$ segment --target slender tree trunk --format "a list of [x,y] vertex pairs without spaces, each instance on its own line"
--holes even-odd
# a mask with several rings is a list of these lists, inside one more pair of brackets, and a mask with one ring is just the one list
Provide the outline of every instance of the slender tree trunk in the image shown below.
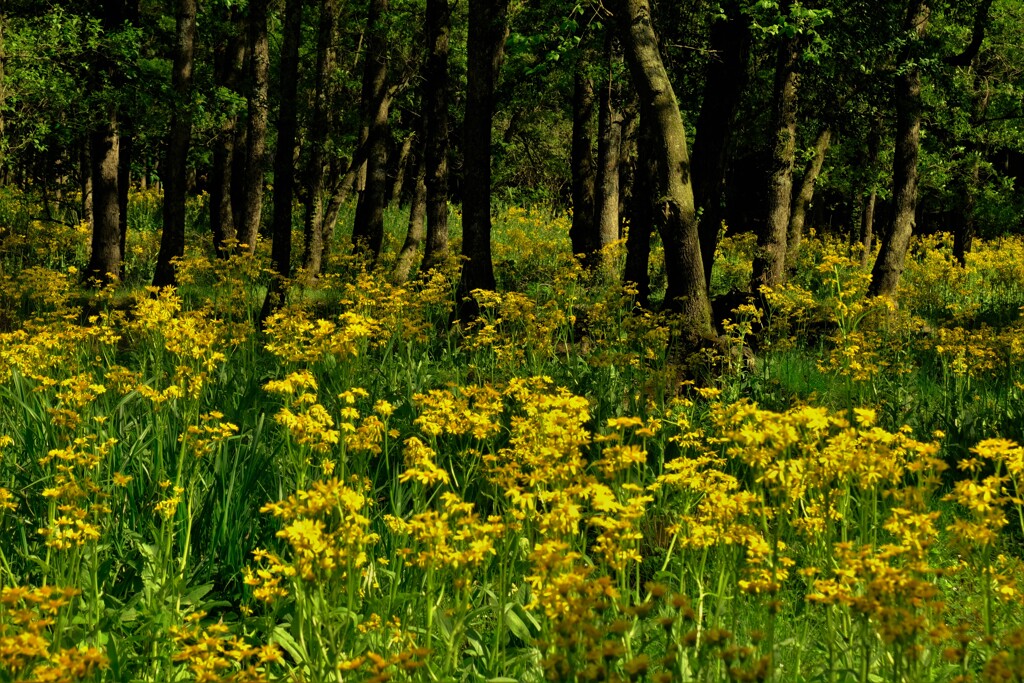
[[402,200],[402,191],[405,184],[406,173],[410,162],[410,157],[415,139],[415,135],[411,134],[405,137],[399,150],[397,157],[394,162],[394,174],[390,190],[388,194],[387,203],[392,203],[397,202],[400,204]]
[[789,222],[787,239],[786,272],[792,272],[795,268],[803,235],[807,209],[813,198],[816,182],[820,174],[831,139],[831,129],[827,126],[820,131],[815,143],[814,155],[805,170],[799,191],[794,198]]
[[[0,9],[0,142],[4,139],[6,130],[5,123],[5,119],[3,113],[6,100],[6,83],[5,79],[7,54],[6,54],[4,36],[5,31],[6,17]],[[0,147],[0,178],[5,174],[4,169],[6,162],[2,147]]]
[[860,236],[860,241],[862,248],[861,263],[862,267],[866,267],[869,261],[874,239],[874,218],[877,195],[877,188],[872,187],[868,195],[863,200],[863,209],[861,217]]
[[508,18],[509,0],[469,0],[469,14],[467,90],[464,129],[463,239],[462,254],[464,260],[457,292],[460,320],[473,319],[478,313],[478,307],[470,292],[476,289],[494,290],[496,286],[491,249],[491,161],[492,125],[495,102],[494,92],[504,55],[504,48],[509,29]]
[[[224,117],[214,144],[210,183],[210,221],[215,251],[219,258],[226,258],[229,254],[228,244],[237,239],[236,200],[234,187],[240,185],[235,178],[236,154],[244,153],[237,144],[239,127],[237,116]],[[244,67],[245,43],[237,33],[228,38],[226,45],[216,50],[214,71],[217,85],[238,93]],[[236,28],[239,22],[232,21]]]
[[921,75],[919,66],[912,61],[915,46],[923,37],[928,23],[929,9],[925,0],[910,0],[904,26],[909,42],[904,54],[904,66],[897,75],[895,84],[897,121],[893,195],[894,211],[892,226],[884,237],[873,269],[869,296],[893,296],[896,292],[915,224],[921,120]]
[[119,248],[121,256],[121,269],[118,275],[123,281],[127,255],[128,209],[131,178],[131,168],[135,147],[134,135],[131,131],[132,121],[123,119],[119,124],[118,183],[118,202],[119,216],[118,220],[119,242]]
[[774,287],[784,280],[787,249],[787,234],[792,203],[792,176],[795,154],[799,75],[797,69],[799,50],[798,37],[784,38],[778,47],[773,100],[774,107],[773,122],[773,144],[771,158],[771,171],[768,182],[768,216],[763,232],[759,235],[757,255],[754,260],[750,291],[757,293],[761,286]]
[[187,187],[187,160],[191,139],[192,117],[192,82],[197,4],[196,0],[178,0],[176,48],[173,63],[172,88],[175,101],[172,112],[164,165],[165,175],[164,182],[165,188],[161,242],[153,283],[157,287],[177,285],[175,259],[184,256],[186,195]]
[[722,200],[729,152],[735,121],[741,98],[749,78],[749,60],[752,38],[748,17],[742,13],[739,2],[733,0],[723,4],[725,19],[712,25],[710,39],[711,57],[704,83],[701,109],[698,117],[692,159],[696,205],[700,211],[699,228],[703,267],[707,285],[710,290],[714,258],[724,218]]
[[667,280],[666,307],[682,314],[680,335],[686,344],[713,336],[710,306],[704,277],[685,131],[677,101],[661,57],[657,38],[653,28],[649,0],[619,0],[616,13],[621,29],[621,40],[641,101],[643,125],[650,127],[657,154],[660,225],[665,251]]
[[424,240],[427,202],[426,169],[424,161],[423,145],[419,145],[421,149],[417,153],[413,162],[413,170],[416,179],[414,192],[410,206],[410,215],[407,234],[403,245],[399,253],[393,272],[393,280],[398,284],[403,284],[408,281],[415,259],[421,248]]
[[966,254],[971,251],[977,228],[975,210],[977,195],[977,190],[980,183],[980,158],[975,154],[965,190],[964,203],[960,222],[954,234],[953,254],[960,266],[966,266]]
[[353,230],[352,241],[356,251],[363,254],[375,263],[380,254],[383,241],[383,216],[388,194],[387,177],[387,139],[390,99],[387,92],[387,64],[388,44],[384,21],[388,8],[388,0],[371,0],[367,24],[367,36],[366,55],[362,86],[361,105],[364,129],[366,133],[366,154],[365,181],[359,194]]
[[653,126],[641,119],[630,201],[630,222],[627,234],[625,271],[623,277],[624,283],[634,283],[637,291],[636,298],[637,304],[643,308],[649,308],[650,286],[649,268],[652,231],[655,229],[655,215],[654,208],[656,199],[657,163],[655,156],[655,143],[652,137]]
[[259,234],[262,215],[268,110],[269,80],[269,52],[268,29],[269,0],[252,0],[249,5],[248,29],[250,73],[250,84],[248,109],[242,214],[237,236],[241,244],[246,245],[249,253],[254,253]]
[[619,203],[619,166],[623,119],[616,109],[614,99],[614,85],[612,77],[612,63],[614,59],[612,34],[609,32],[606,49],[608,61],[608,70],[607,77],[602,85],[599,98],[598,127],[598,157],[594,219],[598,250],[603,250],[620,238]]
[[304,228],[304,242],[303,267],[307,277],[316,277],[321,273],[324,248],[324,228],[325,152],[329,131],[329,108],[330,90],[328,80],[334,67],[333,41],[336,30],[337,0],[321,0],[318,36],[316,72],[314,87],[314,108],[310,136],[310,153],[308,171],[308,197]]
[[331,162],[331,176],[332,180],[330,184],[329,199],[325,210],[322,233],[323,250],[321,259],[322,263],[326,261],[329,253],[338,219],[342,207],[348,199],[355,179],[355,169],[349,168],[344,174],[337,168],[338,162]]
[[424,69],[424,123],[426,203],[426,241],[421,271],[427,272],[440,264],[448,257],[448,170],[449,128],[448,113],[450,81],[448,64],[450,47],[451,15],[449,0],[426,0],[426,42],[427,56]]
[[572,197],[573,211],[570,238],[574,255],[582,256],[582,262],[590,266],[594,255],[599,247],[595,228],[595,201],[596,167],[594,161],[592,131],[594,114],[594,98],[593,81],[588,73],[589,63],[582,50],[575,69],[572,108],[573,114],[571,148]]
[[115,109],[111,105],[106,122],[96,127],[91,136],[91,148],[93,199],[93,224],[90,260],[85,275],[87,279],[106,285],[120,273],[122,256],[120,246],[120,212],[118,192],[119,155],[118,117]]
[[90,225],[93,225],[93,194],[91,154],[91,137],[87,137],[82,144],[80,155],[80,181],[82,206],[81,211],[82,221]]
[[[977,221],[975,211],[981,176],[981,156],[983,152],[977,139],[971,139],[966,146],[967,152],[973,156],[971,170],[967,179],[960,223],[954,233],[954,257],[961,266],[966,266],[966,254],[971,251],[977,228]],[[977,55],[974,57],[974,89],[972,119],[977,122],[983,120],[989,105],[989,90],[977,63]],[[991,0],[986,0],[979,9],[975,29],[975,38],[972,43],[980,40],[977,36],[979,31],[983,31],[991,4]]]
[[273,235],[271,255],[274,274],[260,316],[261,323],[284,303],[287,282],[291,275],[292,229],[292,210],[295,177],[294,162],[297,127],[297,92],[302,19],[302,0],[286,0],[281,58],[281,80],[277,147],[274,160]]

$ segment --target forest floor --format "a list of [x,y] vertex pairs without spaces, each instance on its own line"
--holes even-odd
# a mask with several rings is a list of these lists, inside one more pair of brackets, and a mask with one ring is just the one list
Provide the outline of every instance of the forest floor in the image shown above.
[[[917,238],[895,302],[864,297],[869,275],[858,248],[834,237],[807,239],[790,282],[764,294],[765,307],[740,306],[722,323],[723,345],[685,363],[670,345],[672,318],[640,309],[614,276],[581,271],[569,253],[567,219],[544,212],[509,207],[496,218],[494,251],[500,291],[479,294],[482,316],[470,325],[451,324],[456,264],[401,286],[390,281],[388,257],[369,272],[335,244],[325,276],[293,284],[288,304],[258,333],[254,324],[266,286],[267,244],[253,256],[211,257],[201,201],[190,204],[190,244],[177,290],[147,290],[158,240],[159,194],[133,194],[124,282],[97,293],[78,284],[88,256],[88,226],[37,220],[41,208],[7,193],[0,206],[0,681],[728,681],[1007,681],[1024,679],[1024,448],[1024,238],[979,243],[963,268],[954,262],[947,235]],[[754,245],[750,235],[725,235],[715,266],[714,294],[746,287]],[[385,253],[397,251],[404,219],[394,212]],[[652,258],[652,290],[664,289],[663,262],[657,247]]]

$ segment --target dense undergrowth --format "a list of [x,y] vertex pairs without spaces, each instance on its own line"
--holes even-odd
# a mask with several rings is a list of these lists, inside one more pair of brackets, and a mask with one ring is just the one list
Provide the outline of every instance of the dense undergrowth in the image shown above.
[[[741,305],[723,324],[723,344],[682,368],[668,345],[672,321],[636,308],[630,289],[573,265],[564,218],[511,208],[496,221],[495,251],[502,291],[480,294],[483,316],[469,327],[450,324],[455,266],[401,287],[335,251],[327,276],[295,282],[289,304],[258,334],[253,324],[264,294],[266,254],[216,261],[198,224],[178,291],[145,289],[156,248],[159,195],[133,195],[124,284],[98,293],[77,284],[89,247],[86,227],[34,220],[41,210],[17,196],[5,196],[0,209],[0,681],[343,681],[544,680],[1007,681],[1024,679],[1023,451],[1024,239],[1010,238],[979,245],[964,269],[954,264],[943,236],[918,239],[903,277],[899,303],[865,300],[867,276],[857,249],[831,238],[807,240],[792,282],[766,294],[767,310]],[[716,266],[715,292],[742,287],[749,277],[752,240],[727,235]]]

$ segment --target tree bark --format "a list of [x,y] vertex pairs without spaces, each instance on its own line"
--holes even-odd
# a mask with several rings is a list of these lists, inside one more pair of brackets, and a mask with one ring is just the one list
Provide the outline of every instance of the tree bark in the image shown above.
[[[6,17],[0,8],[0,140],[4,139],[6,128],[6,121],[3,113],[6,99],[6,90],[5,71],[7,57],[5,49],[5,44],[4,37],[5,31]],[[5,172],[4,167],[6,163],[6,159],[3,153],[3,149],[0,147],[0,178]]]
[[953,255],[961,267],[966,266],[966,254],[972,250],[973,242],[977,229],[977,223],[975,213],[978,187],[980,183],[980,158],[975,154],[965,190],[964,203],[959,224],[954,232]]
[[792,175],[795,153],[799,77],[797,67],[799,52],[798,37],[783,38],[778,47],[773,95],[773,144],[771,156],[771,170],[768,182],[768,217],[763,231],[759,236],[757,253],[754,260],[750,290],[756,294],[762,286],[774,287],[784,280],[787,249],[787,238],[792,202]]
[[[238,143],[239,129],[237,116],[228,116],[222,122],[214,145],[210,184],[210,221],[215,251],[219,258],[226,258],[229,254],[228,244],[237,239],[236,192],[232,189],[240,184],[234,176],[236,165],[236,154],[244,154],[244,149]],[[245,43],[237,33],[227,38],[226,44],[216,50],[214,71],[217,85],[238,92],[244,68],[245,52]]]
[[913,62],[914,47],[924,36],[928,24],[929,9],[925,0],[909,0],[904,26],[908,43],[904,53],[903,66],[895,80],[897,124],[894,163],[894,181],[893,196],[894,212],[892,225],[883,239],[872,273],[869,296],[893,296],[896,292],[913,232],[916,212],[921,119],[921,75],[919,66]]
[[294,194],[294,157],[297,127],[297,93],[302,17],[302,0],[286,0],[281,57],[281,81],[277,147],[274,160],[273,237],[271,255],[274,274],[259,317],[261,323],[283,304],[288,280],[291,276],[292,228],[292,206]]
[[255,252],[261,224],[262,213],[268,113],[269,77],[269,52],[268,29],[269,0],[251,0],[249,7],[248,27],[250,80],[244,173],[244,189],[242,193],[242,219],[239,224],[238,237],[240,244],[245,246],[250,254]]
[[655,217],[654,208],[656,199],[657,165],[651,132],[654,127],[640,119],[637,149],[637,155],[634,166],[629,208],[630,223],[627,234],[625,267],[623,278],[624,283],[633,283],[636,288],[636,303],[646,310],[650,305],[650,288],[649,265],[652,232],[655,228]]
[[712,24],[710,38],[711,60],[706,74],[692,157],[694,180],[695,201],[699,212],[699,234],[705,278],[709,290],[717,246],[724,216],[722,201],[728,157],[736,116],[742,95],[749,79],[749,60],[752,38],[748,17],[741,12],[739,3],[734,0],[723,5],[725,19]]
[[177,284],[175,259],[184,256],[187,177],[187,160],[191,140],[192,118],[192,83],[197,4],[196,0],[178,0],[175,55],[173,60],[172,83],[174,102],[168,136],[164,167],[165,173],[164,183],[163,224],[160,247],[153,282],[156,287],[173,286]]
[[132,121],[123,117],[119,122],[118,181],[118,218],[119,248],[121,256],[121,266],[118,275],[123,282],[127,253],[128,211],[131,174],[131,168],[135,147],[134,134],[131,130],[132,126]]
[[794,198],[788,227],[786,261],[786,272],[792,272],[795,268],[803,235],[807,209],[813,199],[816,182],[822,170],[827,151],[829,147],[832,133],[830,128],[826,126],[819,133],[815,143],[814,154],[804,172],[799,191]]
[[413,134],[409,134],[404,139],[398,151],[397,158],[394,159],[394,174],[392,180],[391,187],[387,197],[387,204],[398,202],[400,205],[402,201],[402,192],[405,182],[407,170],[410,163],[410,157],[416,136]]
[[620,238],[619,202],[619,165],[621,146],[623,120],[616,108],[614,100],[614,85],[612,77],[612,63],[614,59],[612,37],[609,33],[606,48],[608,63],[607,77],[602,85],[599,98],[598,125],[598,157],[594,216],[595,232],[597,239],[597,248],[600,252]]
[[585,53],[581,52],[575,69],[572,108],[572,132],[570,156],[572,179],[572,221],[570,229],[570,238],[574,255],[581,256],[583,264],[592,265],[592,257],[599,247],[595,227],[595,197],[596,175],[591,130],[593,125],[594,109],[593,80],[587,72],[589,65]]
[[115,107],[110,106],[106,121],[96,127],[91,136],[91,150],[93,197],[93,224],[90,259],[85,275],[87,279],[102,284],[108,284],[119,275],[121,269],[120,228],[120,210],[118,198],[119,152],[118,119]]
[[649,126],[656,149],[661,234],[665,249],[666,271],[668,281],[665,302],[666,307],[681,314],[681,336],[686,344],[713,336],[710,307],[703,270],[685,130],[676,98],[661,57],[658,42],[651,20],[651,10],[648,0],[619,0],[616,6],[624,52],[641,100],[643,126]]
[[410,207],[410,215],[407,234],[403,245],[398,255],[392,276],[394,281],[398,284],[403,284],[408,281],[415,259],[421,248],[424,239],[427,202],[426,169],[424,161],[423,145],[419,145],[420,149],[415,156],[413,161],[415,177],[415,187]]
[[388,46],[384,18],[388,8],[388,0],[371,0],[367,22],[367,40],[361,99],[362,119],[366,142],[365,182],[360,190],[353,229],[352,240],[356,252],[362,254],[375,263],[380,254],[383,241],[383,216],[388,194],[387,175],[387,139],[390,99],[387,92],[387,62]]
[[314,107],[310,135],[310,153],[308,165],[308,196],[304,227],[304,242],[303,267],[307,277],[316,277],[321,273],[324,248],[324,229],[325,153],[329,132],[329,102],[330,96],[328,80],[334,67],[334,54],[333,43],[336,30],[337,0],[321,0],[318,33],[316,69],[314,88]]
[[82,206],[81,211],[82,221],[90,225],[93,225],[93,195],[91,153],[91,136],[85,139],[81,146],[80,159],[80,186]]
[[870,256],[873,245],[874,233],[873,226],[877,195],[877,188],[872,187],[867,197],[863,201],[863,209],[861,219],[860,241],[863,249],[861,259],[861,263],[862,267],[866,267],[870,259]]
[[504,48],[509,29],[508,20],[509,0],[469,0],[469,13],[467,90],[464,129],[463,239],[462,246],[463,265],[456,293],[460,317],[464,322],[478,315],[478,306],[471,294],[474,289],[492,290],[496,287],[491,248],[491,164],[492,124],[495,102],[494,92],[504,55]]
[[421,271],[426,272],[439,265],[448,257],[448,172],[449,128],[448,112],[450,84],[449,61],[451,22],[451,9],[448,0],[426,0],[426,42],[427,56],[424,69],[424,112],[426,207],[426,241]]

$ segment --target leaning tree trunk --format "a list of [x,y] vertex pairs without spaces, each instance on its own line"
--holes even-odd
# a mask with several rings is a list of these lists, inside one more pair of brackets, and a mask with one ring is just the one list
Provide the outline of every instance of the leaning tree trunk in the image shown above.
[[281,81],[277,145],[274,163],[273,241],[271,253],[273,276],[260,315],[260,324],[283,304],[287,282],[291,276],[292,228],[292,204],[294,193],[294,156],[297,127],[297,88],[302,19],[302,0],[286,0],[281,55]]
[[916,211],[921,120],[921,75],[919,66],[912,60],[915,44],[922,40],[927,26],[929,9],[925,0],[910,0],[904,26],[909,41],[903,59],[904,66],[897,75],[895,82],[897,116],[893,198],[894,211],[892,226],[883,239],[872,273],[869,296],[893,296],[896,292],[913,232]]
[[798,37],[784,38],[778,47],[773,97],[773,144],[771,154],[771,170],[768,180],[768,212],[766,224],[758,239],[758,248],[754,261],[750,290],[756,294],[762,286],[774,287],[784,280],[787,249],[787,237],[792,201],[792,176],[795,154],[799,75],[797,69],[799,50]]
[[653,28],[649,0],[620,0],[616,6],[621,32],[621,41],[641,101],[643,125],[650,127],[658,162],[659,221],[664,245],[667,277],[666,306],[682,315],[680,333],[686,343],[713,336],[710,307],[703,270],[685,130],[676,98],[660,54],[658,40]]
[[408,281],[415,259],[421,248],[424,239],[427,202],[426,172],[424,160],[423,145],[419,144],[419,148],[413,160],[413,171],[415,175],[415,185],[410,206],[410,215],[407,234],[393,270],[392,278],[396,284],[403,284]]
[[86,279],[107,285],[120,274],[122,255],[120,245],[120,212],[118,192],[119,158],[118,118],[115,108],[111,105],[107,120],[96,127],[91,136],[90,158],[92,163],[93,207],[93,223],[90,260],[85,273]]
[[359,195],[353,229],[352,240],[355,250],[375,263],[380,254],[383,241],[383,217],[388,195],[387,170],[387,136],[390,99],[387,92],[387,61],[388,47],[386,26],[384,21],[388,6],[388,0],[371,0],[367,23],[367,41],[361,99],[361,105],[366,144],[365,184]]
[[192,81],[197,5],[196,0],[179,0],[178,7],[175,56],[173,61],[172,86],[174,100],[165,159],[163,166],[165,173],[164,182],[163,225],[160,247],[153,282],[156,287],[173,286],[177,284],[175,259],[179,259],[184,255],[187,178],[187,160],[191,139],[192,117]]
[[[239,126],[237,116],[228,116],[223,120],[214,143],[210,182],[210,223],[215,251],[219,258],[227,258],[229,251],[227,245],[237,239],[237,225],[233,187],[238,184],[235,179],[236,155],[243,151],[237,143]],[[224,46],[216,50],[214,70],[217,85],[238,93],[244,67],[245,43],[238,34],[231,34]]]
[[570,237],[573,254],[582,257],[582,262],[592,266],[592,258],[598,247],[595,231],[595,194],[596,172],[591,131],[594,113],[594,99],[593,82],[587,71],[589,64],[582,50],[575,69],[572,108],[572,130],[570,155],[572,179],[572,221],[570,229]]
[[816,182],[820,174],[831,139],[831,129],[827,126],[820,131],[815,143],[814,154],[805,170],[799,191],[794,198],[788,227],[786,261],[785,262],[786,272],[792,272],[795,268],[802,240],[807,210],[813,198]]
[[700,211],[699,231],[705,280],[710,289],[714,258],[724,218],[722,202],[728,157],[737,111],[749,77],[749,60],[752,38],[748,16],[741,12],[739,2],[733,0],[724,4],[725,19],[712,25],[710,39],[711,60],[706,73],[701,108],[698,118],[692,160],[694,180],[695,202]]
[[269,52],[268,29],[269,0],[251,0],[249,7],[248,29],[250,73],[250,82],[242,208],[242,219],[239,224],[238,237],[241,245],[245,245],[249,253],[254,253],[260,230],[262,211],[268,113],[269,79]]
[[442,263],[448,256],[448,174],[449,124],[448,115],[449,93],[449,62],[451,19],[449,0],[426,0],[426,43],[427,55],[424,66],[424,151],[426,199],[426,240],[421,271],[425,273]]
[[308,171],[308,199],[304,227],[304,242],[303,267],[307,277],[316,277],[321,273],[324,248],[323,232],[325,208],[324,197],[326,175],[325,170],[325,152],[329,131],[329,79],[334,66],[334,56],[333,41],[335,33],[337,9],[337,0],[321,0],[318,36],[316,70],[314,88],[314,108],[310,133],[310,151]]
[[413,145],[416,141],[416,137],[413,133],[406,136],[398,150],[397,155],[393,155],[393,174],[391,178],[391,185],[386,198],[386,204],[397,203],[401,205],[403,198],[402,194],[405,187],[407,170],[408,170]]
[[508,18],[509,0],[469,0],[469,15],[467,88],[464,129],[463,238],[462,249],[463,265],[456,293],[460,320],[470,320],[478,315],[478,305],[471,293],[475,289],[492,290],[496,287],[491,248],[491,152],[495,86],[504,56],[504,47],[508,32]]

